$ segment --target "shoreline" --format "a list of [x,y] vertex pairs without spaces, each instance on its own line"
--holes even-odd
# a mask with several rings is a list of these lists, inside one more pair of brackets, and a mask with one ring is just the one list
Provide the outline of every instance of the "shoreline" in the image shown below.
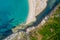
[[27,25],[32,22],[35,21],[36,21],[35,14],[35,4],[33,4],[34,0],[28,0],[29,6],[29,11],[28,16],[26,22]]
[[[29,11],[28,16],[26,21],[26,25],[30,24],[31,22],[35,22],[36,20],[36,16],[38,15],[46,8],[47,4],[46,2],[49,0],[28,0],[29,6]],[[43,6],[44,6],[44,7],[43,8]]]

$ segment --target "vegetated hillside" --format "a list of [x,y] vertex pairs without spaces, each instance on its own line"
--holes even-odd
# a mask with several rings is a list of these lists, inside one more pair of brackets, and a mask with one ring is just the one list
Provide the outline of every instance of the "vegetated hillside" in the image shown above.
[[[48,20],[42,27],[43,28],[39,28],[34,30],[30,32],[30,36],[31,40],[60,40],[60,6],[56,9],[57,10],[53,12],[53,13]],[[60,5],[60,4],[59,3],[59,5]]]

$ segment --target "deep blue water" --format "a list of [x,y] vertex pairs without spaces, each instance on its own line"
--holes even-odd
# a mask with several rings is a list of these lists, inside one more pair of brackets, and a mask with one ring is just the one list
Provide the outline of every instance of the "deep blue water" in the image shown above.
[[22,23],[25,23],[27,18],[29,9],[28,0],[0,0],[0,35],[5,35],[6,37],[7,33],[8,35],[10,31],[12,33],[11,29],[18,25]]

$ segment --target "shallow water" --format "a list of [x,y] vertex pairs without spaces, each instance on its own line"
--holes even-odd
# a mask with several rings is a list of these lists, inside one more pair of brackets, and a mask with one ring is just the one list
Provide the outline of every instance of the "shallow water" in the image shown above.
[[25,23],[28,15],[28,11],[29,9],[28,4],[28,0],[0,0],[0,35],[4,35],[9,34],[5,32],[9,31],[16,26],[22,23]]

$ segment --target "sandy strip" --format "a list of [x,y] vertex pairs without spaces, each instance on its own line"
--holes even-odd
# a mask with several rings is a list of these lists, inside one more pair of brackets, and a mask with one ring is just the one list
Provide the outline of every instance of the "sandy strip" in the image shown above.
[[36,5],[34,1],[36,0],[30,0],[28,1],[29,3],[29,12],[28,17],[26,23],[27,24],[31,23],[32,22],[36,21],[35,14],[35,5]]
[[28,24],[32,22],[36,21],[36,17],[34,16],[37,16],[39,14],[46,8],[47,4],[47,2],[46,4],[47,0],[28,0],[29,4],[29,13],[27,19],[26,24]]

